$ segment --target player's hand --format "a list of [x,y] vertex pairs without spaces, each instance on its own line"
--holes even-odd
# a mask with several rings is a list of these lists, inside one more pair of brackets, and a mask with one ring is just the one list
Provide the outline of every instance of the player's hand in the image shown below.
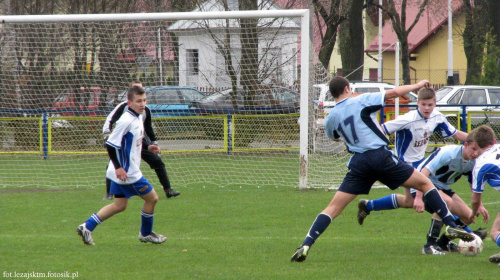
[[160,151],[161,150],[159,146],[155,145],[149,145],[148,148],[149,151],[155,154],[158,154]]
[[105,133],[104,135],[103,133],[103,145],[106,149],[107,144],[106,143],[109,138],[110,134],[109,133]]
[[488,223],[489,219],[489,212],[484,208],[482,204],[481,204],[478,210],[478,214],[477,212],[476,216],[479,216],[480,213],[483,217],[483,221],[486,223]]
[[423,80],[421,81],[416,85],[420,88],[427,87],[425,88],[430,88],[430,82],[427,80]]
[[416,212],[420,213],[424,211],[425,209],[423,201],[421,197],[416,196],[414,200],[413,207]]
[[119,180],[124,181],[127,179],[127,172],[122,168],[118,168],[120,169],[115,170],[116,175]]

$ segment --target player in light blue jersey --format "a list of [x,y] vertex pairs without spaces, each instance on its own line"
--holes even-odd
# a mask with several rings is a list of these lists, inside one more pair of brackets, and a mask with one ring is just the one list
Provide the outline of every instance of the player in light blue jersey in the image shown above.
[[[418,168],[423,174],[430,178],[447,204],[451,212],[458,217],[456,221],[457,225],[472,233],[467,226],[472,222],[469,217],[472,211],[462,199],[449,187],[464,175],[468,177],[469,184],[472,184],[472,172],[476,158],[482,154],[487,146],[480,147],[483,143],[478,144],[474,142],[474,135],[477,133],[489,133],[488,131],[480,130],[473,130],[468,135],[463,145],[451,145],[445,146],[437,150],[428,157]],[[443,251],[458,252],[458,248],[456,244],[450,241],[446,235],[438,236],[444,224],[435,212],[431,220],[431,225],[427,237],[427,241],[422,250],[422,254],[443,255]],[[485,221],[489,221],[489,212],[481,205],[478,212],[483,215]],[[487,235],[487,231],[479,229],[472,232],[485,240]],[[415,197],[416,203],[422,203],[420,198]],[[412,189],[412,195],[416,196],[416,191]]]
[[[480,212],[480,208],[482,204],[482,194],[485,188],[486,182],[495,190],[500,191],[500,144],[496,144],[496,141],[494,137],[487,138],[485,137],[481,138],[478,136],[474,138],[477,143],[483,141],[485,145],[489,145],[489,147],[476,161],[473,171],[473,177],[471,201],[472,212],[470,218],[473,223]],[[500,247],[500,211],[494,221],[490,232],[490,236],[495,243]],[[489,260],[500,265],[500,253],[490,256]],[[477,129],[490,131],[490,134],[494,134],[490,127],[484,125],[475,129]]]
[[346,206],[360,194],[368,194],[373,184],[378,180],[394,190],[402,185],[407,188],[414,188],[423,192],[427,208],[438,213],[444,222],[448,226],[445,231],[450,238],[459,238],[470,241],[474,237],[462,229],[457,228],[452,215],[436,189],[428,178],[396,157],[387,146],[389,141],[380,128],[376,117],[378,112],[385,104],[386,100],[399,97],[428,85],[429,81],[423,80],[417,84],[400,86],[382,93],[367,93],[353,97],[348,80],[342,77],[334,77],[329,84],[330,91],[336,103],[326,120],[325,127],[326,135],[332,139],[343,138],[349,152],[353,153],[347,165],[348,171],[340,187],[329,204],[316,218],[308,232],[301,246],[296,250],[291,259],[292,262],[301,262],[305,260],[311,247],[320,235],[325,231],[332,221],[344,210]]
[[[110,160],[108,165],[107,176],[111,181],[110,193],[115,196],[114,202],[104,207],[96,213],[92,214],[90,218],[84,223],[78,226],[77,233],[82,237],[82,241],[87,245],[94,245],[92,231],[102,222],[116,214],[125,210],[128,204],[129,198],[133,196],[139,196],[145,201],[141,212],[142,222],[139,237],[140,242],[149,242],[158,244],[166,241],[166,237],[157,233],[153,232],[153,218],[155,206],[158,200],[158,196],[146,178],[144,178],[140,169],[141,153],[143,146],[144,128],[142,117],[146,104],[146,95],[142,87],[134,86],[128,90],[128,109],[118,120],[106,143]],[[159,152],[159,147],[154,145],[143,147],[155,153]]]

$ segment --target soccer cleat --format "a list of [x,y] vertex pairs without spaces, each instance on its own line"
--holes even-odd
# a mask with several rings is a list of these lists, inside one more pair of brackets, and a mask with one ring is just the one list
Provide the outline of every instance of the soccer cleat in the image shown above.
[[496,263],[500,264],[500,253],[498,253],[489,257],[490,262],[495,263]]
[[302,246],[298,248],[297,248],[294,254],[291,259],[291,262],[304,262],[307,257],[308,251],[310,247],[308,246]]
[[439,245],[440,250],[448,252],[456,253],[460,252],[457,244],[453,242],[450,241],[449,243],[444,246]]
[[145,236],[143,236],[140,232],[138,237],[140,241],[144,243],[149,242],[156,244],[160,244],[166,241],[167,239],[168,238],[162,235],[154,232],[153,232],[149,235]]
[[463,229],[447,226],[445,230],[445,234],[448,238],[452,240],[457,238],[461,239],[465,241],[470,241],[474,239],[475,238],[473,234],[469,233]]
[[488,236],[488,231],[483,229],[484,228],[479,228],[476,230],[472,231],[472,233],[476,234],[478,236],[483,240]]
[[364,199],[360,199],[358,203],[358,211],[357,216],[358,222],[361,226],[363,224],[364,220],[370,213],[368,210],[366,205],[368,201]]
[[169,189],[165,191],[167,198],[175,197],[181,194],[180,193],[180,192],[173,190],[175,189],[170,188]]
[[103,200],[112,200],[113,199],[113,195],[111,194],[106,194],[104,198],[103,196]]
[[84,223],[77,227],[77,233],[82,237],[82,241],[87,245],[95,245],[95,243],[93,241],[92,232],[86,228],[86,224]]
[[439,246],[435,245],[425,245],[422,250],[422,254],[427,255],[445,255],[445,251],[444,253]]

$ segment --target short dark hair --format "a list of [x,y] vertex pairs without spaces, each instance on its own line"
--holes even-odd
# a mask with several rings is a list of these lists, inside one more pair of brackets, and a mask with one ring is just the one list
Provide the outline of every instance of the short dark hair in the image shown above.
[[138,80],[134,80],[130,85],[129,87],[131,87],[135,84],[142,84],[142,82]]
[[350,87],[350,85],[348,79],[345,78],[340,76],[335,76],[337,77],[332,78],[329,84],[329,87],[331,95],[335,98],[338,98],[343,92],[346,86],[349,87]]
[[495,133],[492,128],[486,125],[482,125],[474,129],[474,141],[478,146],[480,148],[484,148],[489,146],[495,144]]
[[138,86],[133,86],[128,89],[128,91],[127,96],[128,100],[132,101],[134,97],[134,95],[141,95],[145,94],[145,92],[143,88]]
[[434,89],[432,88],[430,88],[424,87],[420,89],[418,93],[418,100],[428,100],[432,99],[436,100],[436,94]]

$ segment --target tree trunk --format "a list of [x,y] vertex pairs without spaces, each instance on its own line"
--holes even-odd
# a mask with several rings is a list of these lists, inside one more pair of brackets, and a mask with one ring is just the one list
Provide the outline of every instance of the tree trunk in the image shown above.
[[467,71],[465,84],[474,84],[481,75],[482,70],[483,52],[486,40],[487,26],[487,22],[485,21],[487,10],[482,5],[481,1],[478,1],[473,8],[469,0],[463,0],[466,23],[463,33],[464,49],[467,61]]
[[[250,106],[254,105],[254,97],[258,90],[259,83],[258,78],[258,67],[259,69],[258,52],[259,48],[258,43],[257,19],[251,18],[247,18],[243,19],[240,19],[241,33],[241,43],[242,47],[241,52],[241,82],[244,92],[244,104]],[[257,0],[239,0],[239,10],[257,10]]]
[[347,20],[340,24],[339,33],[339,46],[341,55],[343,76],[351,80],[363,80],[364,49],[364,41],[363,18],[363,14],[362,16],[364,0],[352,0],[350,8],[347,16]]

